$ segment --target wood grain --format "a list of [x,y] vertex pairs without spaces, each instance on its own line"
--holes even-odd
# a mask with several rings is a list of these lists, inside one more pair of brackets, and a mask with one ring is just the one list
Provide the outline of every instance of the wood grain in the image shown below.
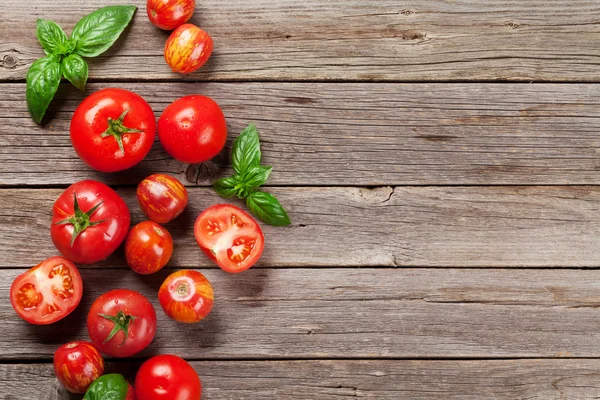
[[[371,0],[367,3],[355,0],[320,1],[266,0],[241,2],[234,0],[208,0],[199,2],[192,20],[210,33],[215,40],[215,51],[208,64],[195,74],[185,76],[173,74],[164,61],[163,50],[168,33],[160,31],[149,23],[145,14],[145,0],[129,1],[140,6],[132,26],[114,48],[90,63],[91,79],[290,80],[539,80],[598,81],[600,77],[598,45],[600,8],[597,3],[587,0],[560,1],[532,0],[498,2],[471,0],[462,1],[416,0],[403,5],[394,0]],[[35,22],[37,18],[51,19],[59,23],[68,33],[82,16],[101,6],[122,3],[122,0],[99,0],[92,3],[45,0],[32,0],[25,4],[19,0],[1,0],[0,5],[4,11],[0,27],[0,80],[23,79],[30,64],[44,54],[35,36]]]

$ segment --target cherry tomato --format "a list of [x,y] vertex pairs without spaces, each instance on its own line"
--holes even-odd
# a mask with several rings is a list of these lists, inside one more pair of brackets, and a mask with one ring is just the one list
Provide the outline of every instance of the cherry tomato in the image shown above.
[[181,358],[173,355],[158,355],[146,361],[140,368],[136,376],[135,387],[136,393],[139,398],[145,400],[201,400],[202,387],[200,379],[191,365]]
[[143,160],[150,150],[154,141],[156,133],[156,122],[154,114],[147,102],[137,94],[123,89],[111,88],[100,90],[87,97],[77,108],[72,118],[70,128],[70,135],[73,146],[79,157],[90,167],[102,172],[112,172],[124,170],[130,168]]
[[157,322],[155,310],[147,298],[137,292],[126,289],[116,289],[100,296],[92,305],[87,318],[87,324],[88,332],[92,342],[99,348],[101,352],[114,357],[129,357],[141,351],[151,343],[155,335]]
[[188,323],[196,323],[203,319],[209,314],[212,309],[214,301],[214,296],[212,286],[206,277],[198,271],[190,270],[182,270],[172,274],[164,281],[159,290],[159,301],[164,311],[169,317],[179,322]]
[[172,32],[166,43],[164,51],[164,56],[167,63],[173,71],[184,74],[188,74],[197,70],[205,64],[210,57],[212,53],[214,45],[213,41],[209,34],[197,26],[190,24],[185,24],[180,26]]
[[83,285],[80,273],[73,263],[62,257],[51,257],[20,275],[13,281],[10,291],[10,297],[11,303],[17,314],[24,320],[33,324],[44,325],[55,322],[69,315],[79,305],[82,295]]
[[171,257],[173,250],[173,243],[171,235],[165,228],[154,222],[150,221],[145,221],[136,225],[130,230],[125,243],[125,253],[127,262],[131,269],[137,273],[142,274],[151,274],[157,272],[167,264]]
[[146,5],[148,17],[152,24],[157,27],[164,30],[172,30],[188,21],[193,15],[195,7],[195,0],[147,0],[147,5]]
[[62,385],[70,392],[80,394],[85,393],[91,383],[104,373],[104,361],[98,349],[91,343],[83,341],[74,341],[66,344],[58,348],[54,354],[54,370],[57,378]]
[[72,185],[64,191],[54,204],[51,228],[51,238],[57,249],[66,257],[76,263],[89,264],[104,260],[118,248],[125,238],[129,229],[130,221],[130,212],[124,200],[113,190],[105,184],[91,180],[83,180]]
[[176,159],[182,162],[192,164],[204,162],[216,156],[224,147],[227,137],[227,127],[224,115],[218,104],[208,97],[197,95],[191,95],[180,98],[166,107],[159,119],[158,124],[159,139],[165,150]]
[[264,238],[261,228],[251,216],[237,207],[227,204],[218,204],[208,208],[202,212],[195,222],[194,233],[197,242],[206,255],[216,262],[219,267],[230,273],[239,273],[249,268],[256,263],[262,254],[264,246]]
[[167,223],[178,217],[184,210],[188,203],[188,192],[184,185],[179,181],[173,177],[163,174],[155,174],[146,178],[138,185],[137,192],[138,201],[143,212],[149,219],[162,224]]

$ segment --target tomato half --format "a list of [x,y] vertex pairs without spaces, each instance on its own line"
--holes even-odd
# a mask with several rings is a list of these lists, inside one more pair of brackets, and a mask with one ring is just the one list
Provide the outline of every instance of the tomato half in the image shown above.
[[101,352],[114,357],[129,357],[141,351],[151,343],[155,335],[157,322],[156,313],[152,305],[146,297],[139,293],[128,289],[116,289],[101,295],[92,305],[87,318],[87,324],[88,332],[92,342],[99,348]]
[[91,343],[83,341],[76,341],[65,344],[57,349],[54,354],[54,368],[56,376],[60,383],[70,392],[80,394],[85,393],[91,383],[104,373],[104,361],[98,349]]
[[73,146],[79,157],[92,168],[102,172],[113,172],[127,169],[139,163],[150,151],[156,135],[156,122],[154,114],[147,102],[137,94],[123,89],[111,88],[100,90],[87,97],[77,108],[72,118],[70,126],[70,135]]
[[134,226],[130,231],[125,242],[125,254],[127,263],[132,270],[140,274],[151,274],[156,272],[163,268],[169,261],[173,252],[173,243],[171,235],[165,228],[154,222],[150,221],[144,221]]
[[184,185],[178,180],[171,176],[163,174],[153,174],[142,181],[137,188],[137,196],[140,207],[145,215],[150,219],[161,224],[167,223],[178,217],[184,210],[188,203],[188,192]]
[[11,304],[19,316],[26,321],[38,325],[46,325],[57,321],[67,316],[77,307],[81,300],[83,289],[83,283],[79,272],[73,263],[62,257],[51,257],[20,275],[13,281],[10,291]]
[[179,322],[188,323],[196,323],[203,319],[209,314],[212,309],[214,301],[214,296],[213,289],[209,281],[202,273],[192,270],[182,270],[172,274],[164,281],[159,290],[158,296],[160,304],[167,315],[171,318]]
[[202,250],[225,271],[232,273],[239,273],[249,268],[256,263],[261,256],[264,248],[264,238],[261,228],[251,216],[237,207],[227,204],[218,204],[208,208],[202,212],[195,222],[194,232],[196,240]]
[[197,26],[190,24],[184,24],[175,29],[166,42],[164,52],[164,56],[167,63],[173,71],[184,74],[188,74],[197,70],[203,66],[211,56],[214,46],[213,41],[209,34]]
[[172,30],[188,21],[193,15],[195,7],[195,0],[147,0],[147,6],[146,4],[148,18],[154,26],[164,30]]
[[195,164],[209,160],[217,155],[224,147],[227,137],[227,127],[225,117],[219,105],[213,100],[208,97],[199,95],[191,95],[180,98],[165,108],[158,121],[158,133],[160,142],[166,151],[174,158],[184,163]]
[[84,264],[94,263],[105,259],[116,250],[126,237],[130,224],[130,212],[125,202],[113,189],[102,183],[91,180],[85,180],[76,183],[67,188],[54,203],[51,230],[51,238],[57,249],[66,257],[74,262]]
[[152,358],[143,363],[138,372],[136,377],[135,386],[136,393],[139,399],[148,400],[201,400],[202,387],[200,379],[193,367],[187,362],[181,358],[173,355],[160,355]]

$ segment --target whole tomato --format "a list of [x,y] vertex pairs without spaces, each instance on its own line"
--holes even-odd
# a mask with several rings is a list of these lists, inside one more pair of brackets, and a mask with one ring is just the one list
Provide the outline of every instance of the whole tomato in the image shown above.
[[166,314],[171,318],[179,322],[188,323],[196,323],[203,319],[209,314],[212,309],[214,301],[214,296],[212,286],[206,277],[198,271],[190,270],[182,270],[172,274],[164,281],[159,290],[158,298],[161,305]]
[[144,221],[134,226],[130,231],[125,242],[125,254],[127,263],[132,270],[140,274],[151,274],[157,272],[167,264],[171,257],[173,250],[173,243],[171,235],[165,228],[154,222],[150,221]]
[[167,63],[173,71],[184,74],[188,74],[197,70],[205,64],[210,57],[212,53],[214,45],[213,41],[209,34],[197,26],[190,24],[185,24],[180,26],[172,32],[166,43],[164,51],[164,56]]
[[200,379],[191,365],[181,358],[173,355],[160,355],[147,360],[140,368],[136,376],[135,387],[136,393],[139,399],[148,400],[200,400],[201,396],[202,388]]
[[99,348],[101,352],[114,357],[129,357],[141,351],[151,343],[155,335],[157,322],[155,310],[147,298],[137,292],[126,289],[116,289],[101,295],[92,305],[87,318],[87,324],[88,332],[92,342]]
[[113,172],[128,169],[143,160],[150,150],[154,141],[156,133],[156,122],[154,114],[147,102],[137,94],[123,89],[110,88],[98,91],[87,97],[77,108],[72,118],[70,128],[70,135],[73,146],[79,157],[92,168],[102,172]]
[[67,258],[76,263],[89,264],[104,260],[118,248],[125,238],[129,229],[130,221],[130,212],[124,200],[113,190],[105,184],[91,180],[85,180],[76,183],[67,188],[54,203],[51,227],[51,238],[57,249]]
[[165,108],[158,121],[158,133],[160,142],[166,151],[176,159],[184,163],[195,164],[206,161],[216,156],[224,147],[227,137],[227,127],[224,115],[218,104],[209,97],[198,95],[190,95],[178,99]]
[[148,17],[152,24],[157,27],[164,30],[172,30],[188,21],[193,15],[195,7],[195,0],[147,0],[147,5],[146,5]]
[[62,385],[70,392],[80,394],[85,393],[91,383],[104,373],[104,361],[98,349],[91,343],[83,341],[74,341],[66,344],[58,348],[54,354],[54,370],[57,378]]
[[164,174],[154,174],[143,180],[137,187],[137,196],[140,207],[145,215],[150,219],[161,224],[167,223],[178,217],[184,210],[188,203],[188,194],[187,190],[183,184],[175,178]]

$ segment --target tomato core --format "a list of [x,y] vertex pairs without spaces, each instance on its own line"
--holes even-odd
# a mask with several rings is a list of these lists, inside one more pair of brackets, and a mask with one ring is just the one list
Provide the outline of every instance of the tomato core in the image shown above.
[[131,108],[124,110],[117,120],[113,120],[110,116],[107,121],[108,125],[107,130],[102,133],[101,138],[112,137],[117,141],[119,148],[124,155],[125,153],[123,142],[123,134],[139,133],[143,133],[145,131],[136,129],[129,128],[124,126],[123,121],[125,117],[131,109]]

